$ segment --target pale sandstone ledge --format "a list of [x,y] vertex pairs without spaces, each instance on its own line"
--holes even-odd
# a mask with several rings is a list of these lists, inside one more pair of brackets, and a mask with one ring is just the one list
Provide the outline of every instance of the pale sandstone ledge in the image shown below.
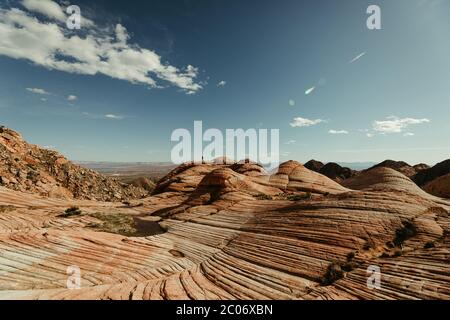
[[[370,171],[352,180],[344,187],[326,177],[307,169],[297,162],[291,161],[281,165],[278,173],[270,176],[256,164],[223,165],[219,164],[182,165],[162,179],[153,195],[129,206],[118,203],[51,199],[0,188],[0,204],[3,209],[0,215],[0,299],[307,299],[450,299],[449,239],[450,222],[449,218],[450,202],[427,194],[417,187],[406,177],[390,169]],[[98,231],[88,226],[96,220],[89,213],[120,213],[143,219],[158,220],[166,232],[148,237],[131,237]],[[323,283],[328,268],[332,262],[345,263],[350,255],[353,266],[342,278],[327,285]],[[370,265],[378,265],[382,272],[381,289],[368,290],[366,269]],[[66,268],[76,264],[81,270],[81,290],[68,290]],[[64,209],[73,205],[79,206],[84,215],[67,218],[58,217]],[[397,245],[393,245],[404,226],[414,226],[415,233]]]

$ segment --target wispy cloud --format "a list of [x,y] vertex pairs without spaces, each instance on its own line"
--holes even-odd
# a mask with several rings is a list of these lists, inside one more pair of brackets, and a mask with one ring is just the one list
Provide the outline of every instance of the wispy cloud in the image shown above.
[[314,86],[310,88],[305,91],[305,95],[309,95],[310,94],[314,91],[316,87]]
[[35,94],[45,95],[49,95],[50,93],[44,90],[45,89],[37,88],[26,88],[26,90]]
[[345,130],[334,130],[332,129],[328,131],[329,133],[334,135],[345,134],[349,134],[349,132]]
[[373,122],[373,130],[382,134],[399,133],[403,132],[403,130],[411,125],[415,125],[419,124],[428,123],[431,121],[425,118],[420,119],[410,118],[405,118],[401,119],[394,116],[389,116],[386,120],[376,121]]
[[361,53],[353,58],[353,59],[349,61],[350,64],[355,62],[362,58],[362,57],[366,55],[366,52],[363,52]]
[[300,117],[295,117],[297,118],[294,118],[292,123],[290,123],[291,127],[309,127],[324,122],[324,120],[320,119],[318,119],[312,120]]
[[217,87],[221,87],[225,86],[227,82],[223,80],[221,81],[217,84]]
[[290,140],[284,143],[287,145],[292,145],[296,143],[296,140]]
[[295,106],[296,103],[295,100],[291,99],[288,101],[289,106]]
[[124,116],[112,114],[107,114],[106,113],[105,118],[110,119],[116,120],[120,120],[124,119]]
[[[162,88],[161,82],[168,83],[182,90],[187,93],[192,94],[202,89],[202,83],[197,81],[198,69],[190,64],[181,69],[161,60],[163,58],[151,49],[142,48],[137,44],[128,42],[129,36],[125,27],[118,23],[115,27],[98,27],[93,24],[85,24],[89,20],[83,16],[83,36],[69,32],[65,25],[65,15],[61,7],[55,2],[47,0],[23,0],[23,4],[27,11],[18,8],[0,9],[0,54],[15,59],[24,59],[51,70],[57,70],[70,73],[89,75],[103,74],[112,78],[145,85],[151,88]],[[49,18],[45,20],[33,13],[37,12]]]
[[68,101],[76,101],[78,99],[77,96],[73,95],[69,95],[67,98]]
[[408,137],[415,136],[415,134],[410,132],[407,132],[403,134],[404,137]]

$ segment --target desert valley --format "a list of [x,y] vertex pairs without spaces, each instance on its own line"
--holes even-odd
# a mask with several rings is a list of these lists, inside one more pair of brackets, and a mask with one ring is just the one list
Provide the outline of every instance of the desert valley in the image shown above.
[[[0,299],[450,299],[450,238],[450,159],[431,167],[424,164],[411,166],[403,162],[387,161],[366,170],[356,171],[333,164],[311,161],[303,165],[296,161],[286,161],[271,175],[256,163],[249,161],[234,163],[219,160],[212,163],[187,163],[173,168],[153,185],[144,172],[126,181],[119,181],[73,163],[57,152],[29,144],[15,131],[2,126],[0,136]],[[379,267],[381,275],[379,288],[368,287],[369,267]],[[68,288],[68,267],[79,269],[80,288]]]

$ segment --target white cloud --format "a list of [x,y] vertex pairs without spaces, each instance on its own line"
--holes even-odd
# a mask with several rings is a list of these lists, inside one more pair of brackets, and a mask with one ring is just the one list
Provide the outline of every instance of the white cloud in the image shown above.
[[374,134],[372,133],[368,133],[365,135],[369,138],[375,137],[374,136]]
[[373,129],[377,132],[384,134],[395,133],[400,133],[406,128],[411,125],[426,123],[430,123],[430,120],[425,118],[421,119],[407,118],[400,119],[393,116],[391,116],[386,119],[388,120],[376,121],[373,122]]
[[360,59],[367,54],[365,53],[367,52],[363,52],[361,53],[355,57],[350,61],[349,62],[349,63],[353,63]]
[[17,8],[7,9],[0,9],[0,54],[15,59],[24,59],[51,70],[57,70],[71,73],[89,75],[103,74],[112,78],[123,80],[136,84],[144,84],[151,88],[162,88],[161,82],[166,82],[181,89],[187,93],[192,94],[202,89],[202,84],[196,80],[198,73],[198,68],[190,65],[180,69],[161,60],[161,56],[151,50],[143,48],[136,44],[128,44],[129,34],[123,25],[117,24],[112,32],[111,28],[83,27],[83,37],[73,33],[59,20],[60,14],[56,13],[59,6],[49,5],[49,1],[28,0],[23,2],[29,10],[36,11],[56,19],[57,21],[42,21],[28,13]]
[[315,90],[315,86],[314,86],[310,88],[305,91],[305,95],[309,95],[310,94]]
[[408,137],[415,136],[415,134],[410,132],[407,132],[403,134],[403,136]]
[[37,94],[44,95],[49,95],[50,93],[44,90],[45,89],[35,88],[26,88],[27,91]]
[[295,117],[297,118],[294,118],[292,123],[289,124],[293,127],[308,127],[324,122],[324,120],[320,119],[311,120],[309,119],[299,117]]
[[107,114],[106,113],[105,118],[109,119],[120,120],[124,119],[124,117],[119,115],[111,114]]
[[295,106],[296,102],[292,99],[291,99],[288,101],[289,105],[290,106]]
[[284,143],[287,145],[292,145],[296,143],[296,140],[290,140]]
[[222,87],[226,85],[227,82],[223,80],[221,81],[217,84],[218,87]]
[[340,134],[349,134],[349,132],[345,130],[336,130],[330,129],[332,130],[327,131],[331,134],[337,135]]
[[48,101],[47,100],[47,98],[41,98],[40,100],[44,102]]
[[69,95],[67,98],[68,101],[74,101],[78,99],[77,96],[73,95]]
[[59,4],[51,0],[23,0],[22,3],[23,6],[30,11],[37,12],[46,16],[53,19],[63,22],[67,19],[62,9]]

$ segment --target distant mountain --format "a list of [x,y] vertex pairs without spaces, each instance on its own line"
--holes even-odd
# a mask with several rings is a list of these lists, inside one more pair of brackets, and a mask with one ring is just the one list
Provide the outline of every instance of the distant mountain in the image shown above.
[[439,163],[432,167],[421,171],[416,174],[412,177],[412,180],[418,185],[422,187],[426,185],[428,183],[442,176],[446,175],[450,173],[450,159],[444,161]]
[[357,173],[353,170],[347,167],[342,167],[339,163],[330,162],[326,164],[316,160],[309,160],[304,166],[308,169],[322,174],[335,181],[340,182],[353,176]]
[[413,176],[417,173],[415,168],[407,163],[403,161],[387,160],[375,165],[368,170],[370,170],[376,168],[384,167],[386,168],[390,168],[402,173],[403,174],[408,177],[412,177]]
[[304,168],[305,167],[310,170],[317,172],[321,171],[320,170],[324,165],[325,164],[321,162],[313,159],[304,164]]
[[353,170],[359,171],[367,169],[375,165],[377,163],[375,162],[337,162],[339,165],[343,167],[347,167]]

